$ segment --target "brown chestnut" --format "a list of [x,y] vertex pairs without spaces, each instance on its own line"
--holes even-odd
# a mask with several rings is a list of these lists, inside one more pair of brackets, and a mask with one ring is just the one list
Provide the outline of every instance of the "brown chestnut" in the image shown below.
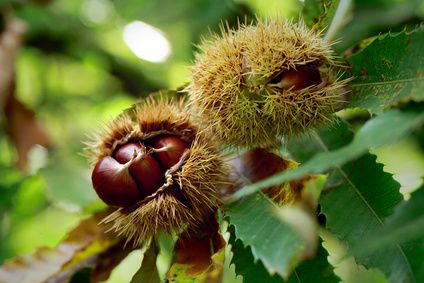
[[130,176],[131,175],[135,181],[140,191],[144,197],[150,195],[156,191],[164,182],[164,173],[161,168],[157,161],[149,154],[141,153],[132,161],[129,167]]
[[137,156],[141,151],[141,147],[140,143],[132,142],[131,142],[122,146],[115,152],[114,156],[117,161],[122,164],[124,164],[128,162]]
[[167,170],[177,163],[180,159],[185,150],[189,148],[189,144],[177,136],[169,135],[163,135],[153,140],[152,146],[156,149],[155,154],[156,159],[158,160],[164,170]]
[[318,66],[314,64],[308,64],[299,66],[295,69],[289,69],[282,72],[282,73],[272,80],[273,84],[281,88],[287,89],[298,90],[314,85],[318,85],[322,82],[320,72]]
[[[121,146],[110,156],[102,158],[96,165],[92,174],[92,180],[94,188],[101,199],[107,204],[117,206],[126,207],[134,204],[157,191],[165,182],[165,172],[179,161],[184,151],[189,148],[189,144],[176,136],[170,135],[165,135],[154,138],[149,144],[154,148],[147,150],[142,144],[143,141],[131,141]],[[154,151],[151,154],[150,150]]]
[[116,206],[127,207],[136,203],[143,198],[135,182],[129,173],[128,166],[121,164],[112,157],[108,156],[101,159],[96,165],[92,173],[92,182],[95,190],[98,195],[106,204]]

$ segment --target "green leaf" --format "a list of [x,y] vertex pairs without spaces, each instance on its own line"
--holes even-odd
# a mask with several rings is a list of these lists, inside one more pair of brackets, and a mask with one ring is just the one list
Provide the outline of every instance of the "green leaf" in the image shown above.
[[421,238],[414,241],[403,243],[401,246],[405,253],[405,255],[408,260],[416,282],[423,282],[424,280],[424,263],[423,259],[424,251],[424,238]]
[[69,283],[90,283],[91,281],[92,271],[93,271],[92,269],[88,267],[85,267],[75,273],[71,278],[69,281]]
[[4,209],[8,208],[12,205],[13,199],[16,194],[19,190],[25,180],[25,177],[21,176],[22,175],[15,170],[0,164],[0,213]]
[[337,6],[339,2],[338,0],[306,0],[304,3],[304,7],[302,11],[303,17],[306,24],[310,27],[315,29],[319,31],[323,30],[329,27],[336,10]]
[[131,281],[131,283],[136,283],[140,282],[147,283],[160,283],[160,280],[158,272],[156,265],[157,254],[155,245],[151,244],[150,246],[144,254],[143,260],[139,270],[135,273]]
[[[244,247],[242,240],[236,240],[234,233],[234,231],[232,231],[229,242],[232,246],[231,250],[233,254],[231,263],[235,265],[235,270],[236,274],[242,276],[244,283],[280,283],[285,281],[281,277],[276,274],[270,275],[260,260],[255,260],[250,247]],[[235,230],[231,226],[229,230]]]
[[340,282],[340,281],[333,271],[333,267],[329,264],[327,260],[328,256],[328,252],[323,248],[321,243],[320,243],[316,254],[314,258],[306,261],[302,263],[299,267],[295,269],[294,273],[288,281],[290,283],[294,283],[298,282],[305,283],[309,282],[314,283],[323,282],[327,283],[336,282]]
[[[383,165],[377,164],[375,156],[368,154],[333,171],[329,179],[330,186],[328,193],[323,195],[320,202],[322,212],[326,217],[327,228],[350,246],[360,243],[376,229],[383,227],[383,222],[385,218],[392,214],[395,206],[402,200],[402,196],[399,192],[400,185],[394,180],[391,175],[383,171]],[[405,251],[398,245],[368,256],[356,258],[358,262],[368,267],[377,267],[386,273],[391,282],[413,282],[409,262],[405,255]]]
[[[335,197],[327,204],[333,211],[333,218],[336,220],[341,217],[345,217],[339,220],[341,225],[345,224],[346,232],[350,235],[358,235],[359,243],[360,246],[363,240],[358,234],[364,229],[371,229],[373,222],[366,219],[358,224],[358,217],[370,216],[371,210],[366,213],[368,207],[376,210],[378,216],[385,217],[391,213],[393,207],[401,198],[398,189],[398,185],[392,180],[391,176],[381,171],[383,166],[375,164],[375,158],[369,155],[365,156],[342,167],[334,170],[328,181],[326,189],[328,195],[324,195],[323,199],[332,194],[342,194],[341,196]],[[327,131],[319,130],[315,138],[295,143],[289,147],[296,157],[300,149],[312,142],[315,146],[309,146],[307,155],[302,158],[307,159],[314,154],[330,149],[335,149],[340,146],[349,141],[350,132],[347,126],[338,126],[334,131]],[[358,199],[351,195],[354,190],[353,187],[357,182],[362,182],[361,192],[365,198],[361,205],[358,205]],[[380,263],[372,263],[364,261],[360,258],[361,263],[365,263],[370,266],[374,266],[389,265],[390,262]],[[394,259],[401,258],[392,253],[381,257],[373,255],[376,258],[389,259],[392,255]],[[341,171],[348,179],[343,180],[342,176]],[[349,211],[346,211],[350,204],[353,208]],[[409,251],[403,248],[403,252],[407,253]],[[397,267],[393,267],[392,271],[397,269]],[[412,266],[412,260],[408,261]],[[415,263],[419,266],[419,260]],[[390,189],[389,185],[394,186]],[[384,184],[384,179],[387,184]]]
[[[303,163],[307,161],[316,154],[325,151],[332,151],[349,144],[353,138],[353,133],[350,129],[348,123],[341,119],[337,119],[333,126],[316,129],[316,135],[306,134],[300,136],[294,137],[288,141],[287,146],[291,156],[293,158],[298,162]],[[321,141],[318,142],[315,137],[319,136]],[[322,144],[325,144],[325,149],[323,149]]]
[[[398,109],[393,109],[382,114],[370,120],[359,129],[352,142],[348,145],[332,151],[327,151],[328,148],[322,139],[318,134],[314,133],[310,137],[311,142],[318,144],[325,151],[316,155],[296,169],[288,170],[274,175],[268,178],[250,185],[246,186],[234,194],[229,201],[233,201],[262,189],[285,182],[301,178],[306,175],[322,173],[332,168],[337,168],[349,161],[360,156],[370,148],[392,143],[396,141],[424,123],[424,111],[418,110],[401,111]],[[336,127],[335,131],[341,130]]]
[[[235,266],[236,274],[243,276],[243,283],[279,283],[286,282],[276,274],[270,275],[260,260],[255,261],[255,260],[250,247],[244,247],[243,242],[235,239],[234,231],[230,231],[231,235],[229,241],[232,246],[233,257],[232,258],[232,262]],[[304,283],[311,282],[311,283],[322,282],[330,283],[339,281],[333,272],[333,267],[328,263],[327,259],[328,253],[320,243],[318,249],[316,256],[312,259],[305,261],[295,269],[293,273],[290,277],[287,282],[300,282]]]
[[415,132],[414,131],[414,135],[422,150],[423,148],[424,150],[424,127],[420,127],[422,128],[420,129]]
[[272,274],[277,273],[284,277],[288,277],[292,269],[297,265],[300,260],[301,256],[305,251],[305,244],[300,234],[278,216],[276,212],[276,206],[266,197],[263,194],[259,193],[245,198],[238,202],[228,205],[224,209],[224,214],[229,220],[230,225],[234,226],[236,237],[241,240],[246,246],[250,246],[255,260],[260,259],[268,271]]
[[350,96],[348,107],[352,108],[357,107],[368,109],[371,113],[379,113],[402,101],[414,100],[415,101],[424,101],[424,54],[421,47],[424,46],[424,26],[422,26],[409,33],[405,31],[394,35],[388,34],[375,38],[366,48],[359,53],[352,56],[347,60],[352,65],[351,75],[356,78],[351,84],[352,92]]
[[422,259],[424,255],[424,204],[424,185],[417,192],[413,193],[409,201],[405,201],[398,205],[394,214],[386,219],[384,226],[374,231],[365,239],[352,248],[352,253],[357,255],[364,256],[372,254],[383,249],[390,249],[399,244],[410,264],[417,282],[424,282],[424,262]]
[[349,48],[353,47],[363,39],[397,29],[406,23],[412,23],[417,16],[417,11],[422,4],[422,0],[410,0],[406,1],[388,0],[356,0],[354,3],[353,13],[345,17],[346,25],[337,35],[335,39],[341,39],[332,47],[338,52],[342,52]]

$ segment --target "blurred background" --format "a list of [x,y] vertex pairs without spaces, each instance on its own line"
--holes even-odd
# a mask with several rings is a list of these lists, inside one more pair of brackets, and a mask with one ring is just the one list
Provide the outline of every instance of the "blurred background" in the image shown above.
[[[8,258],[31,252],[38,246],[54,247],[82,218],[103,207],[91,187],[90,168],[83,154],[84,142],[108,121],[142,97],[155,90],[166,88],[176,89],[189,81],[189,67],[193,60],[197,44],[212,31],[218,32],[220,23],[224,21],[235,27],[239,19],[248,21],[257,17],[300,19],[305,2],[293,0],[266,1],[256,0],[160,0],[51,0],[0,0],[0,265]],[[360,39],[391,30],[396,31],[423,21],[424,15],[424,2],[413,0],[368,1],[358,0],[349,4],[350,13],[336,37],[342,40],[335,47],[340,54],[354,47]],[[406,190],[419,186],[424,166],[424,157],[419,143],[413,137],[394,145],[373,150],[389,171],[393,172]],[[135,270],[140,262],[135,261]],[[391,155],[398,151],[402,154]]]

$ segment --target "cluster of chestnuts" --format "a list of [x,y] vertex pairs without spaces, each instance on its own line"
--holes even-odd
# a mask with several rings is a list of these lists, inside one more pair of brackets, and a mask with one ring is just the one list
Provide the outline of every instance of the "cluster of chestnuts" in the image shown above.
[[[103,221],[112,223],[116,231],[138,244],[153,236],[159,231],[172,232],[199,225],[219,208],[221,200],[220,192],[229,182],[230,167],[224,162],[219,150],[227,146],[235,148],[253,149],[264,145],[271,146],[280,138],[287,138],[331,120],[346,81],[341,81],[329,45],[302,23],[267,21],[258,20],[258,24],[241,26],[238,30],[229,30],[203,43],[192,68],[192,80],[184,91],[188,93],[188,99],[170,99],[161,95],[151,96],[125,112],[116,119],[98,136],[94,138],[89,150],[94,169],[92,175],[93,186],[100,198],[108,205],[118,208]],[[280,194],[280,188],[275,187],[268,189],[271,198],[286,201],[290,194]],[[253,151],[260,156],[268,156],[263,150]],[[251,175],[253,181],[263,177]],[[282,163],[280,168],[288,167]]]
[[187,142],[176,136],[166,134],[144,141],[130,141],[117,148],[111,156],[105,156],[97,162],[92,174],[92,180],[94,188],[99,196],[106,204],[121,207],[128,207],[133,205],[156,192],[165,182],[165,172],[175,165],[179,162],[183,154],[190,146]]
[[180,231],[188,227],[192,228],[202,224],[202,220],[215,212],[220,202],[218,192],[220,187],[226,184],[227,169],[216,149],[192,121],[185,108],[186,101],[170,99],[158,94],[142,101],[113,120],[98,136],[94,138],[88,149],[94,166],[92,177],[93,186],[99,196],[105,203],[119,208],[103,220],[112,224],[112,228],[122,235],[138,244],[150,238],[159,231],[167,232]]

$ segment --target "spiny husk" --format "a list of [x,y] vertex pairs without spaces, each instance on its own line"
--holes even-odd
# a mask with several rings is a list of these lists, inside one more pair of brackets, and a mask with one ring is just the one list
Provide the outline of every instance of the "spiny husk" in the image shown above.
[[[142,201],[135,210],[127,211],[123,208],[119,209],[107,217],[104,222],[113,224],[112,229],[116,231],[119,235],[126,237],[128,241],[133,240],[135,244],[139,244],[152,236],[158,231],[163,231],[167,233],[174,231],[180,232],[189,225],[193,230],[209,214],[214,212],[220,202],[217,190],[218,187],[226,182],[225,177],[226,172],[223,170],[222,161],[211,148],[204,144],[202,140],[197,139],[190,150],[190,155],[181,169],[174,174],[171,179],[171,184],[166,188],[157,192],[157,193],[145,202]],[[184,199],[179,199],[172,190],[180,190],[181,194]],[[174,184],[178,184],[177,188],[173,186]]]
[[174,134],[189,142],[194,140],[199,129],[192,123],[189,115],[185,109],[186,102],[182,99],[175,101],[171,99],[160,96],[156,97],[150,96],[149,97],[122,113],[118,117],[107,124],[106,126],[93,136],[87,144],[86,152],[91,164],[94,165],[97,161],[106,156],[111,156],[117,147],[126,143],[130,140],[145,140],[161,134]]
[[145,140],[161,134],[172,134],[177,135],[191,143],[190,149],[184,154],[179,163],[175,165],[165,173],[166,183],[153,194],[129,208],[119,208],[102,221],[113,225],[111,229],[137,245],[151,238],[156,232],[161,231],[168,233],[174,231],[178,232],[189,226],[192,230],[202,222],[205,217],[216,210],[220,202],[218,191],[219,187],[227,183],[226,169],[215,147],[210,144],[208,139],[197,131],[197,127],[191,123],[190,118],[184,109],[184,101],[173,102],[166,99],[159,99],[149,98],[123,114],[110,124],[110,128],[104,130],[99,138],[93,143],[89,150],[95,162],[108,155],[112,154],[119,144],[123,144],[130,140]]
[[[275,142],[276,138],[282,136],[289,137],[307,129],[332,120],[332,114],[335,110],[335,105],[341,101],[341,89],[347,82],[340,80],[335,62],[329,44],[325,42],[313,30],[308,30],[303,22],[297,23],[258,20],[256,25],[241,25],[239,29],[223,31],[222,36],[214,35],[211,40],[204,41],[200,47],[201,52],[197,54],[195,64],[192,68],[192,81],[186,89],[190,96],[190,105],[195,115],[220,143],[243,147],[254,147]],[[322,82],[318,85],[299,90],[277,88],[271,84],[272,79],[285,70],[294,69],[309,62],[319,66]]]

